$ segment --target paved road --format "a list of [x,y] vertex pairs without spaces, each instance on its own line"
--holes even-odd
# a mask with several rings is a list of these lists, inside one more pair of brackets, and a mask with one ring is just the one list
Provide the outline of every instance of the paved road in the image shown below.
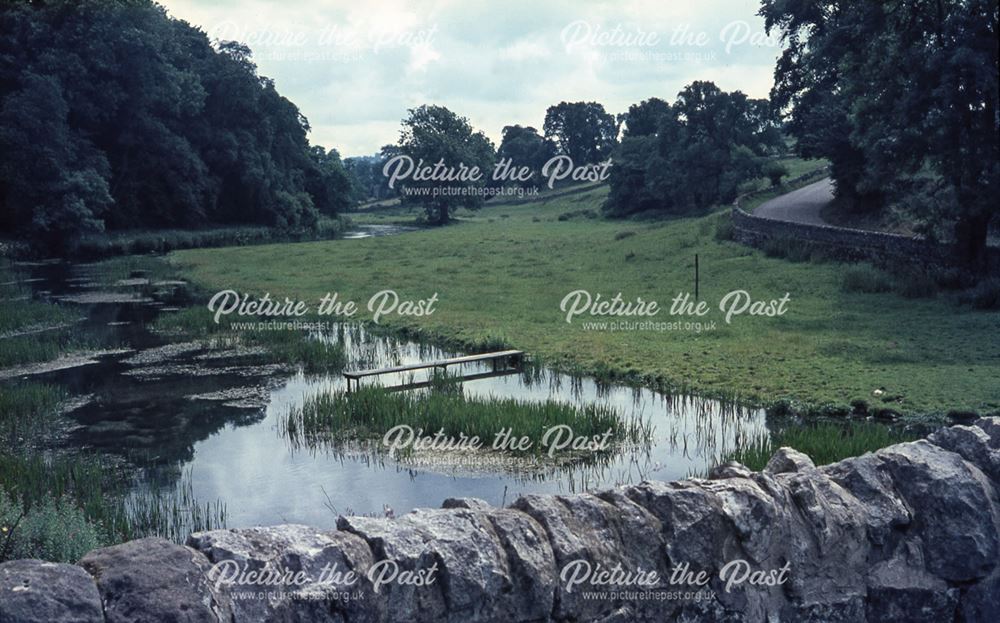
[[820,181],[801,188],[763,203],[753,211],[753,215],[769,219],[817,225],[830,225],[820,217],[821,209],[833,200],[833,187],[831,178],[827,178]]

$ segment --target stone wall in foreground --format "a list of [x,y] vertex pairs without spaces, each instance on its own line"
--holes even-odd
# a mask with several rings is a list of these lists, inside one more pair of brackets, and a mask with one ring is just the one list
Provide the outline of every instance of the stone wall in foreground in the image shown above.
[[[899,445],[818,469],[801,453],[782,448],[760,474],[734,464],[717,468],[708,479],[632,484],[596,494],[521,497],[509,508],[494,508],[474,499],[448,500],[440,510],[420,510],[396,519],[340,518],[337,531],[324,531],[296,525],[208,532],[191,535],[186,547],[151,538],[93,551],[74,566],[20,560],[0,565],[0,622],[125,621],[541,622],[546,621],[880,621],[1000,621],[1000,418],[985,418],[971,425],[944,428],[924,440]],[[567,586],[562,569],[642,571],[658,571],[658,586]],[[756,572],[763,585],[735,584],[727,591],[719,570],[740,559]],[[710,582],[701,588],[669,583],[670,575],[686,564],[691,573],[705,572]],[[409,582],[391,581],[374,590],[372,569],[393,569]],[[245,571],[285,573],[284,582],[265,584]],[[242,572],[245,584],[234,584],[233,569]],[[334,571],[358,573],[354,582]],[[788,565],[782,582],[774,572]]]

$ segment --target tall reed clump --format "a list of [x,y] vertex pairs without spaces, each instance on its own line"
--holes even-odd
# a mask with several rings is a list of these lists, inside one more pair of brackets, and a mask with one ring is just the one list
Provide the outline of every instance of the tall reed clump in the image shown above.
[[478,437],[484,449],[489,449],[500,432],[509,430],[511,438],[526,438],[532,441],[526,453],[541,453],[547,450],[542,438],[548,430],[559,425],[567,425],[574,436],[594,437],[603,435],[610,430],[609,443],[617,447],[624,445],[648,445],[652,437],[650,424],[637,417],[627,418],[610,406],[598,404],[579,406],[552,401],[534,402],[510,398],[484,397],[468,397],[459,391],[390,392],[380,387],[366,387],[353,392],[337,391],[322,393],[307,397],[302,406],[290,408],[282,419],[281,429],[292,442],[313,446],[352,440],[377,438],[398,425],[407,425],[427,436],[443,431],[443,435],[452,439]]
[[722,457],[718,462],[736,461],[755,471],[761,471],[776,451],[782,447],[791,447],[809,456],[816,465],[824,465],[877,450],[895,444],[918,439],[918,434],[872,422],[858,422],[849,424],[823,423],[783,427],[738,441],[736,449]]
[[20,383],[4,386],[0,392],[0,442],[12,448],[18,443],[23,443],[24,439],[49,430],[53,419],[58,412],[58,406],[66,397],[66,391],[62,387],[38,383]]

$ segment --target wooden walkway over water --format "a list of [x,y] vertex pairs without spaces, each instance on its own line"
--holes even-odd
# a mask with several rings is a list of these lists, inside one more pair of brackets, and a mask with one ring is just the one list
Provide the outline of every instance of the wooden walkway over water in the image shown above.
[[524,352],[519,350],[507,350],[495,352],[470,355],[419,363],[348,372],[344,372],[343,375],[347,382],[347,390],[351,392],[352,382],[355,389],[359,388],[361,379],[367,377],[406,372],[424,369],[435,369],[446,370],[448,366],[469,363],[490,361],[496,364],[503,363],[505,367],[520,366],[524,358]]

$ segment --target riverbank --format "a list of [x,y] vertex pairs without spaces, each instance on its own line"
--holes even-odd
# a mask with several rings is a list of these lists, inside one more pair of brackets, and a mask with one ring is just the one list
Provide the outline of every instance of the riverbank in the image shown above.
[[[853,292],[843,286],[845,264],[818,262],[788,262],[727,241],[717,232],[724,215],[656,221],[607,221],[598,216],[606,188],[534,203],[483,209],[452,226],[342,244],[319,242],[176,252],[173,256],[188,276],[208,291],[230,289],[316,301],[328,291],[363,304],[374,292],[393,288],[401,298],[420,299],[437,293],[440,301],[434,315],[383,317],[383,327],[469,350],[500,344],[522,349],[558,368],[670,391],[731,398],[836,414],[858,411],[939,417],[951,410],[990,413],[1000,408],[1000,313],[975,311],[944,295],[931,299],[908,299],[889,293]],[[567,323],[559,304],[568,293],[580,289],[609,298],[621,291],[623,299],[656,300],[664,309],[648,329],[585,324],[586,316]],[[737,317],[728,325],[716,305],[733,290],[745,290],[757,299],[775,300],[789,294],[788,312],[779,317]],[[670,317],[665,311],[677,293],[694,291],[694,255],[699,255],[699,295],[714,310],[704,320]]]

